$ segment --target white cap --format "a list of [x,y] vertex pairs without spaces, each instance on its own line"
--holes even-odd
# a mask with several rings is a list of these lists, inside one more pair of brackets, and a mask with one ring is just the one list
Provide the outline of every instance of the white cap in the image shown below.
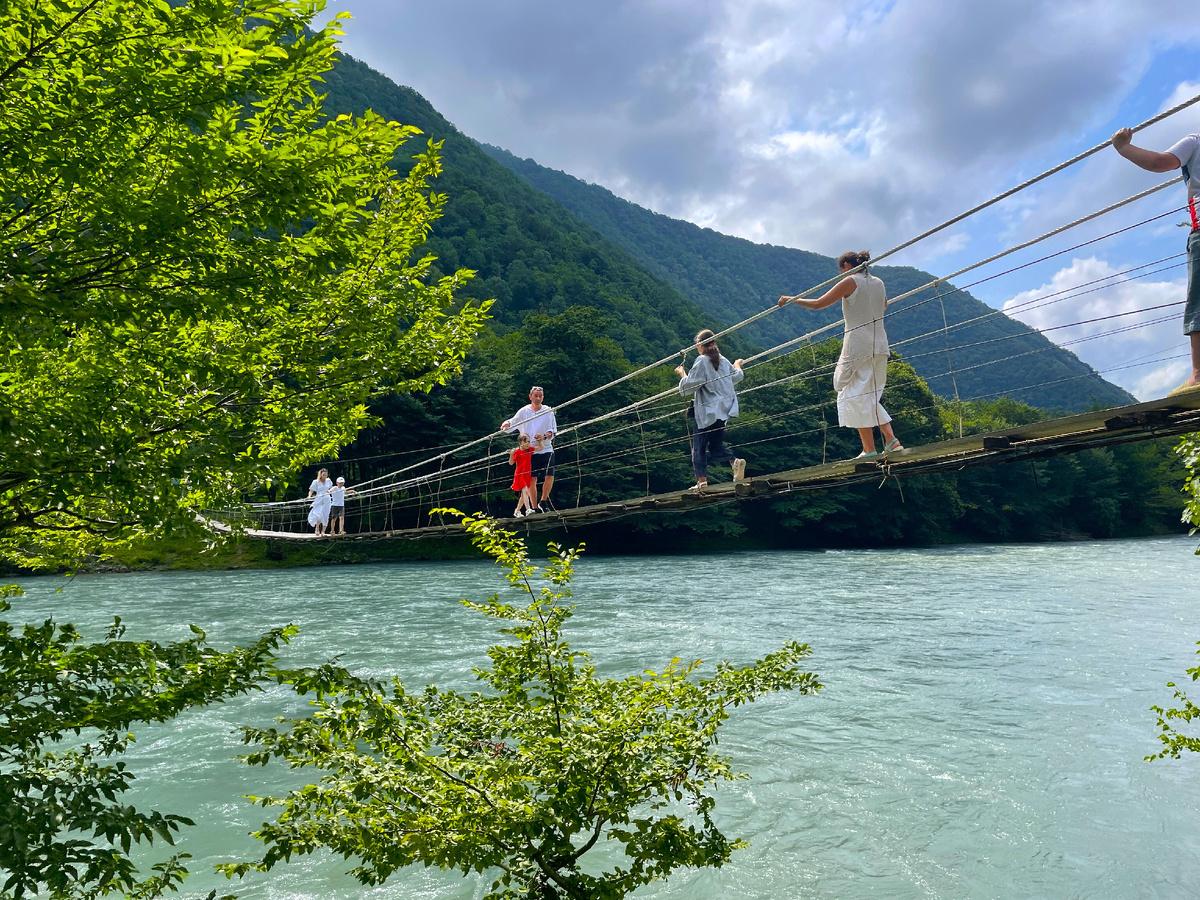
[[340,476],[336,479],[337,483],[345,483],[345,478],[341,476]]

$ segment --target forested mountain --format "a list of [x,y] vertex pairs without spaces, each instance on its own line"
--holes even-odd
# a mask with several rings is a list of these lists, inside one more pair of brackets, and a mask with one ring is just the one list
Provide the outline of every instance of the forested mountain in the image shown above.
[[[647,270],[668,282],[724,323],[740,320],[766,307],[781,294],[799,291],[836,274],[834,260],[806,251],[753,243],[651,212],[596,186],[485,144],[485,151],[635,257]],[[905,299],[887,325],[893,342],[929,334],[897,348],[939,395],[953,396],[955,384],[962,398],[1008,395],[1048,410],[1075,411],[1130,402],[1131,395],[1097,375],[1089,366],[1016,320],[1000,315],[967,292],[944,287]],[[816,314],[790,309],[766,317],[748,328],[746,332],[767,347],[841,316],[837,307]],[[880,265],[874,270],[886,281],[890,295],[895,296],[929,282],[934,276],[915,268]],[[947,323],[952,326],[984,315],[988,318],[941,333],[943,303]],[[921,302],[941,293],[940,301]]]
[[[553,406],[686,344],[699,327],[728,325],[771,301],[783,285],[798,289],[833,274],[832,260],[800,251],[755,245],[660,217],[560,174],[506,157],[522,174],[511,171],[458,131],[418,95],[348,57],[326,79],[329,114],[367,110],[418,128],[443,143],[444,170],[436,186],[449,200],[427,243],[443,273],[467,266],[478,273],[462,295],[496,299],[493,325],[467,358],[462,378],[429,394],[386,398],[371,407],[381,421],[329,464],[353,484],[401,468],[436,479],[390,497],[385,510],[350,514],[352,531],[428,523],[430,509],[445,504],[507,516],[512,504],[509,440],[493,431],[524,402],[529,384],[541,384]],[[712,538],[816,546],[1136,533],[1176,527],[1169,446],[1159,443],[1030,464],[923,478],[880,492],[874,486],[696,511],[685,517],[651,515],[588,529],[588,541],[627,552],[631,534],[654,535],[655,547],[686,546]],[[743,385],[742,417],[731,426],[730,439],[748,458],[750,476],[857,453],[855,436],[836,426],[830,372],[839,347],[837,338],[750,370]],[[555,499],[563,508],[684,487],[691,481],[684,401],[675,396],[654,407],[562,437]],[[951,347],[983,340],[992,342],[952,353],[962,396],[1019,391],[1029,382],[1068,378],[1031,396],[1045,407],[1067,408],[1124,402],[1129,397],[1019,323],[995,316],[951,334]],[[947,397],[952,394],[939,337],[901,346],[902,358],[893,362],[887,403],[903,440],[913,446],[939,439],[962,427],[979,430],[1045,414],[1009,400],[948,405],[934,396],[922,373]],[[560,429],[671,386],[675,379],[666,365],[560,412]],[[766,318],[771,330],[735,335],[721,345],[731,358],[812,327],[821,319],[792,308]],[[941,322],[941,304],[929,303],[892,329],[896,341]],[[946,314],[952,323],[993,311],[966,294],[947,295]],[[928,278],[915,269],[884,269],[893,295]],[[440,451],[491,432],[493,437],[462,455],[436,456]],[[967,368],[1024,352],[1015,364]],[[754,390],[782,378],[781,386]]]
[[[369,109],[388,119],[420,127],[428,139],[442,141],[443,170],[435,189],[450,199],[425,248],[439,259],[438,267],[447,273],[463,266],[475,270],[478,276],[460,293],[465,297],[496,298],[492,312],[500,333],[520,326],[530,312],[557,316],[572,307],[589,307],[603,314],[595,320],[637,362],[646,362],[682,345],[705,322],[702,310],[664,281],[646,272],[631,256],[483,153],[477,143],[463,135],[414,90],[398,85],[352,57],[342,56],[335,69],[326,76],[326,113],[360,113]],[[409,145],[414,153],[423,148],[423,137]],[[408,160],[398,159],[396,164],[403,169]]]

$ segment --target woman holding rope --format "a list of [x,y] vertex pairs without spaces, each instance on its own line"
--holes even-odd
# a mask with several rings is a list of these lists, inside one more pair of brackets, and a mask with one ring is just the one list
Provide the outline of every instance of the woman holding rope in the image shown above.
[[883,454],[904,450],[893,430],[890,416],[880,402],[886,382],[889,345],[883,321],[887,303],[886,289],[882,280],[870,273],[866,265],[870,258],[869,251],[864,250],[844,252],[838,259],[839,272],[847,273],[861,266],[861,271],[848,275],[822,296],[815,299],[806,299],[796,296],[781,296],[777,302],[780,307],[793,303],[818,311],[841,301],[845,328],[842,350],[834,371],[839,425],[857,429],[863,448],[857,459],[873,459],[881,454],[875,450],[874,427],[879,428],[884,440]]
[[741,359],[731,362],[720,353],[713,331],[705,328],[696,335],[695,344],[698,355],[689,372],[681,365],[674,370],[679,379],[678,390],[681,395],[693,397],[692,409],[696,426],[692,436],[692,461],[696,483],[693,490],[700,493],[707,487],[709,463],[730,463],[735,483],[744,480],[746,460],[736,456],[724,442],[728,420],[739,415],[739,406],[734,386],[744,378]]

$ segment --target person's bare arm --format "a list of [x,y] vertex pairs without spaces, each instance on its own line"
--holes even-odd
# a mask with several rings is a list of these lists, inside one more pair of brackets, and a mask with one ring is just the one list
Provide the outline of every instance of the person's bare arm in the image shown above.
[[778,304],[781,307],[793,302],[797,304],[813,310],[820,310],[833,305],[851,296],[856,289],[856,285],[853,278],[847,277],[832,288],[819,298],[809,299],[786,295],[779,297]]
[[1111,140],[1114,149],[1122,156],[1147,171],[1158,173],[1165,173],[1181,167],[1181,162],[1173,153],[1155,151],[1139,147],[1132,143],[1132,129],[1124,128],[1115,133]]

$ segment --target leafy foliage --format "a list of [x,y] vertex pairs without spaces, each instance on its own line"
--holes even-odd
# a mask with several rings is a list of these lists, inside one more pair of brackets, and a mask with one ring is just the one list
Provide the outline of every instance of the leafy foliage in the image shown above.
[[[1174,682],[1168,682],[1167,686],[1174,689],[1174,699],[1177,705],[1172,707],[1153,706],[1152,710],[1157,716],[1158,739],[1163,746],[1159,753],[1148,756],[1148,760],[1162,759],[1167,757],[1178,758],[1185,751],[1200,752],[1200,735],[1187,733],[1180,731],[1180,726],[1185,726],[1200,718],[1200,709],[1187,693]],[[1193,682],[1200,681],[1200,664],[1185,671]]]
[[[1158,738],[1163,746],[1159,753],[1146,757],[1150,760],[1168,757],[1177,758],[1185,751],[1200,752],[1200,735],[1181,732],[1180,728],[1200,718],[1200,709],[1187,693],[1174,682],[1168,682],[1167,686],[1174,689],[1173,695],[1176,705],[1171,707],[1152,706],[1157,718]],[[1186,476],[1183,490],[1186,498],[1182,521],[1191,525],[1193,535],[1200,529],[1200,433],[1184,436],[1177,449],[1185,464]],[[1193,682],[1200,681],[1200,664],[1185,671]],[[1200,547],[1195,552],[1200,556]]]
[[[555,547],[543,568],[531,563],[524,543],[485,517],[462,518],[477,547],[501,564],[510,590],[464,606],[499,621],[510,641],[489,648],[489,664],[474,670],[482,690],[462,692],[431,687],[412,693],[396,678],[388,685],[358,678],[335,666],[300,672],[291,679],[298,692],[315,694],[313,714],[273,729],[246,729],[246,741],[260,746],[246,761],[261,765],[275,759],[325,772],[319,783],[257,802],[282,812],[256,834],[268,847],[259,861],[226,865],[229,875],[269,869],[285,859],[325,848],[360,861],[352,873],[365,884],[381,883],[400,867],[416,863],[469,871],[501,870],[487,897],[618,898],[683,866],[721,866],[743,842],[724,836],[714,820],[713,784],[740,776],[714,748],[730,709],[783,689],[809,694],[821,688],[817,677],[797,668],[810,649],[793,641],[747,667],[721,663],[710,676],[698,677],[699,661],[671,660],[665,667],[621,678],[599,678],[588,653],[571,648],[563,631],[572,614],[570,583],[581,548],[565,550]],[[583,864],[584,856],[598,846],[605,850],[603,863]]]
[[[455,298],[469,271],[434,272],[432,259],[415,255],[445,203],[429,186],[442,169],[437,142],[429,142],[396,172],[391,162],[420,131],[371,114],[327,116],[315,86],[334,63],[337,19],[315,33],[309,27],[324,4],[307,0],[53,0],[13,0],[0,7],[0,432],[0,561],[26,567],[71,566],[138,534],[195,533],[194,509],[231,502],[349,441],[371,419],[365,403],[386,391],[426,391],[457,374],[489,304]],[[274,651],[294,630],[272,629],[247,646],[214,651],[198,628],[192,640],[167,644],[125,640],[119,619],[102,642],[87,641],[72,625],[47,621],[22,627],[0,620],[0,879],[4,896],[156,896],[179,887],[187,854],[177,854],[140,874],[131,855],[135,845],[161,839],[171,844],[186,818],[121,803],[134,775],[120,758],[133,738],[130,729],[253,689],[270,675]]]
[[[1183,490],[1186,499],[1182,520],[1191,527],[1191,533],[1195,534],[1200,528],[1200,434],[1192,434],[1184,437],[1179,443],[1177,451],[1184,463],[1186,474]],[[1195,552],[1200,556],[1200,546]]]
[[337,20],[315,34],[307,27],[323,3],[304,0],[234,0],[55,3],[14,0],[0,11],[0,395],[0,555],[25,567],[67,562],[141,528],[187,528],[196,506],[217,507],[349,442],[371,419],[364,402],[386,391],[425,391],[457,374],[488,303],[459,304],[454,295],[470,272],[434,273],[430,257],[412,259],[445,203],[428,185],[441,171],[438,142],[429,142],[397,176],[391,161],[419,131],[372,114],[326,116],[315,86],[334,63]]
[[[120,801],[135,776],[119,758],[134,738],[129,729],[138,724],[170,720],[185,711],[257,689],[273,664],[275,650],[296,632],[291,626],[269,631],[247,646],[221,652],[208,645],[204,632],[193,625],[191,639],[167,644],[122,640],[125,627],[117,617],[102,642],[87,642],[75,627],[47,621],[19,628],[0,620],[0,828],[0,894],[17,898],[43,894],[58,898],[107,895],[156,896],[178,885],[186,873],[187,854],[176,854],[154,866],[152,875],[142,878],[129,855],[133,845],[160,840],[172,845],[179,828],[193,823],[184,816],[137,809]],[[9,601],[0,601],[0,613],[10,610]]]

